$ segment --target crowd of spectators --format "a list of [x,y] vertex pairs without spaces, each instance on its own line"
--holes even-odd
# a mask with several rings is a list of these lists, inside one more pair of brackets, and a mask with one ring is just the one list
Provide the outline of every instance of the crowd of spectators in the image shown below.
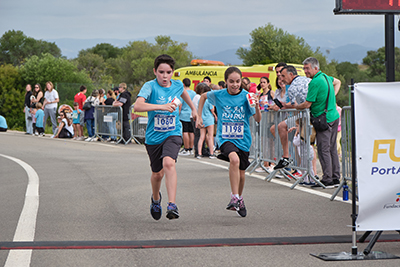
[[[337,143],[340,109],[336,104],[336,95],[340,87],[340,80],[327,76],[319,70],[319,62],[314,58],[308,58],[303,63],[306,77],[299,76],[295,67],[282,63],[277,64],[275,68],[277,76],[275,82],[277,90],[273,91],[268,77],[261,77],[258,85],[246,77],[242,77],[242,88],[257,95],[260,109],[264,111],[294,108],[299,109],[309,108],[311,115],[318,116],[324,111],[322,107],[328,102],[327,114],[329,129],[322,132],[316,132],[316,143],[312,143],[309,158],[313,163],[311,167],[313,176],[316,172],[316,164],[317,154],[314,149],[316,146],[323,171],[322,183],[327,187],[339,184],[340,176]],[[44,94],[39,83],[35,85],[33,90],[30,84],[26,85],[26,89],[23,112],[25,113],[26,129],[26,134],[44,136],[44,132],[47,121],[50,116],[52,128],[52,138],[70,138],[76,140],[90,142],[100,140],[112,142],[117,142],[117,127],[118,113],[113,111],[106,114],[111,120],[102,125],[109,135],[104,135],[99,139],[95,134],[94,111],[96,106],[103,105],[118,107],[122,108],[122,138],[125,143],[130,140],[129,114],[131,105],[131,94],[127,90],[127,85],[123,82],[117,87],[106,91],[102,89],[92,91],[90,96],[86,97],[87,89],[83,84],[74,98],[73,109],[58,110],[60,116],[56,117],[59,98],[58,94],[53,85],[49,80],[45,86]],[[205,101],[202,118],[205,124],[203,128],[197,128],[196,123],[190,116],[190,109],[184,102],[180,107],[180,117],[183,127],[183,146],[178,155],[182,156],[191,155],[200,159],[206,156],[210,158],[216,158],[215,153],[219,149],[216,145],[214,127],[217,122],[215,107]],[[297,146],[299,153],[304,147],[304,143],[300,138],[298,119],[295,127],[288,129],[287,120],[278,123],[278,131],[283,151],[283,155],[276,165],[265,161],[263,169],[270,172],[287,167],[290,163],[288,147],[290,142]],[[188,91],[196,109],[201,95],[207,91],[225,89],[225,81],[220,81],[216,84],[211,84],[211,77],[204,77],[203,81],[197,85],[194,91],[189,88],[191,81],[187,78],[183,80],[184,88]],[[4,117],[0,115],[0,131],[7,131],[7,125]],[[275,125],[269,125],[267,130],[275,136]],[[293,140],[289,140],[288,135],[291,131],[295,132]],[[84,138],[84,126],[86,126],[88,137]],[[311,179],[306,182],[312,184]],[[327,95],[329,89],[332,93]]]
[[[95,134],[95,119],[94,115],[96,106],[103,105],[118,107],[122,107],[123,130],[123,134],[122,138],[125,143],[130,140],[129,111],[131,104],[131,95],[126,89],[126,84],[122,83],[117,87],[108,90],[107,92],[103,89],[93,90],[90,96],[86,97],[87,89],[84,85],[80,86],[79,91],[74,97],[73,107],[64,104],[58,107],[59,97],[57,90],[55,90],[53,85],[50,81],[46,83],[44,94],[41,88],[40,84],[35,84],[33,91],[31,85],[27,83],[26,88],[23,111],[25,115],[26,130],[25,134],[42,137],[45,136],[45,127],[49,118],[51,122],[52,130],[51,138],[68,138],[79,141],[85,141],[89,142],[96,141],[106,141],[114,143],[118,141],[117,128],[118,112],[112,109],[107,115],[113,119],[102,126],[104,131],[110,135],[103,135],[98,138]],[[2,116],[0,118],[0,131],[7,131],[6,119]],[[88,138],[85,138],[84,133],[85,126],[86,126]]]

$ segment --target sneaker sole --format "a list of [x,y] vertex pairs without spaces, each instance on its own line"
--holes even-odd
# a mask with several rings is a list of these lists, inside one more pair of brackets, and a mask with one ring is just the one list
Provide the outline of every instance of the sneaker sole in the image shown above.
[[241,217],[246,217],[247,213],[247,211],[244,211],[246,212],[242,215],[240,212],[240,210],[235,212]]
[[172,219],[178,219],[179,217],[179,215],[177,211],[168,211],[166,217],[171,220]]
[[332,189],[335,187],[332,185],[327,185],[329,186],[325,186],[325,188],[320,186],[318,187],[311,186],[312,189]]

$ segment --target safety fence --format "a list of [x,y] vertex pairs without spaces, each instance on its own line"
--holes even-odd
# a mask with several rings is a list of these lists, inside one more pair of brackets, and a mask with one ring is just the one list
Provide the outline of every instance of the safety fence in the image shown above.
[[[307,181],[307,183],[316,183],[325,187],[315,176],[312,164],[312,161],[315,156],[314,149],[310,145],[311,127],[309,124],[309,110],[305,110],[285,109],[287,110],[271,111],[262,112],[262,120],[258,123],[251,119],[250,124],[253,140],[250,152],[250,158],[253,160],[247,170],[251,173],[257,168],[263,168],[267,173],[265,180],[270,181],[275,177],[284,178],[290,181],[295,181],[291,188],[292,189],[300,183]],[[279,160],[284,154],[281,140],[281,136],[287,136],[287,140],[284,140],[284,144],[287,144],[287,150],[290,163],[286,168],[275,170],[268,168],[268,164],[277,164]],[[302,176],[294,176],[288,169],[296,169]]]
[[[314,148],[315,136],[315,132],[310,124],[310,115],[308,109],[303,110],[288,109],[276,111],[266,111],[262,112],[262,119],[258,124],[252,117],[250,120],[251,133],[253,142],[250,148],[250,153],[249,157],[252,161],[247,171],[251,173],[257,168],[261,168],[265,170],[267,174],[265,180],[270,181],[274,178],[283,178],[294,182],[290,188],[293,189],[302,182],[315,183],[325,188],[325,186],[316,177],[316,169],[311,162],[315,161],[317,156]],[[95,109],[95,134],[103,140],[109,137],[118,143],[123,141],[123,133],[122,108],[110,106],[97,106]],[[341,182],[332,195],[331,200],[335,198],[345,184],[351,183],[352,168],[351,157],[351,111],[350,107],[343,107],[341,115],[341,142],[342,178]],[[131,139],[139,144],[144,143],[148,119],[147,112],[135,112],[133,104],[129,110],[131,116],[130,125]],[[268,167],[268,163],[276,165],[280,159],[284,154],[281,137],[287,135],[287,139],[283,143],[287,142],[288,156],[291,160],[289,165],[285,168],[277,170]],[[294,175],[288,170],[293,169],[299,171],[302,176]]]
[[104,105],[100,105],[95,107],[95,135],[104,141],[109,138],[117,143],[117,144],[124,140],[123,137],[123,129],[122,124],[123,126],[122,108],[120,107]]
[[131,135],[132,140],[133,140],[138,144],[139,144],[143,143],[145,139],[145,135],[147,127],[148,118],[147,116],[147,112],[135,112],[134,110],[134,106],[133,104],[130,108],[131,119],[130,123]]
[[134,105],[131,106],[129,110],[130,117],[129,126],[128,130],[130,130],[130,138],[127,140],[124,139],[124,131],[123,112],[121,107],[110,106],[104,105],[100,105],[95,107],[95,135],[103,141],[109,139],[113,141],[117,144],[123,142],[121,143],[128,144],[132,140],[139,144],[143,143],[145,136],[147,125],[147,112],[134,112]]
[[[250,120],[250,124],[253,141],[250,150],[250,154],[249,158],[252,159],[250,166],[245,170],[251,173],[257,168],[263,168],[267,174],[265,180],[270,181],[274,178],[283,178],[293,182],[291,189],[295,188],[298,184],[307,180],[312,183],[316,183],[325,188],[325,186],[316,178],[315,167],[311,162],[316,159],[317,154],[314,150],[315,132],[309,122],[309,109],[300,111],[292,109],[287,110],[271,111],[263,112],[261,121],[258,123],[253,119]],[[351,107],[343,107],[341,115],[341,153],[342,169],[341,167],[342,178],[340,183],[333,193],[330,199],[333,200],[343,188],[343,186],[351,183],[352,172],[351,151]],[[268,163],[277,164],[279,160],[284,154],[279,130],[286,135],[285,128],[287,131],[287,141],[290,163],[285,169],[274,170],[268,167]],[[302,176],[295,176],[289,171],[290,169],[300,171]],[[349,186],[349,192],[352,193]]]
[[[346,106],[342,108],[341,117],[341,150],[342,156],[341,154],[342,164],[342,179],[340,184],[338,188],[334,192],[331,197],[331,201],[334,199],[345,184],[347,185],[351,184],[352,180],[352,158],[351,153],[352,155],[351,136],[351,106]],[[351,189],[352,187],[348,185],[348,192],[352,193]]]

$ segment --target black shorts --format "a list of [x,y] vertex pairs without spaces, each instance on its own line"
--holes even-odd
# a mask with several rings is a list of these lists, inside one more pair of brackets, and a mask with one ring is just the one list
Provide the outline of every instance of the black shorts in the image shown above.
[[187,132],[192,133],[194,132],[194,130],[192,122],[189,122],[181,121],[183,128],[183,132]]
[[228,141],[228,142],[223,143],[221,147],[220,148],[221,153],[222,154],[218,155],[218,158],[229,162],[229,155],[231,152],[235,152],[238,154],[240,161],[239,169],[242,170],[246,170],[249,165],[250,165],[249,158],[249,152],[246,152],[238,148],[232,143]]
[[149,145],[145,144],[148,155],[150,160],[150,164],[152,171],[156,173],[161,171],[163,168],[163,158],[167,156],[170,157],[176,161],[178,156],[179,151],[182,144],[182,136],[170,136],[160,144],[154,145]]

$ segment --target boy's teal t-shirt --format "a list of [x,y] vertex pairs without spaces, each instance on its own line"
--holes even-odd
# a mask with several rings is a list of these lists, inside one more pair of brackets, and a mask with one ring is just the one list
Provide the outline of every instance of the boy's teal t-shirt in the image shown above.
[[[182,126],[179,117],[179,107],[172,113],[167,111],[157,110],[148,112],[148,121],[145,138],[146,138],[145,143],[149,145],[156,145],[161,143],[169,136],[182,136]],[[170,103],[175,97],[179,98],[181,102],[183,101],[181,97],[184,89],[181,81],[177,80],[171,80],[171,87],[161,87],[158,83],[156,79],[154,79],[145,83],[139,92],[138,97],[143,97],[146,103],[154,104],[158,104],[160,105]]]

